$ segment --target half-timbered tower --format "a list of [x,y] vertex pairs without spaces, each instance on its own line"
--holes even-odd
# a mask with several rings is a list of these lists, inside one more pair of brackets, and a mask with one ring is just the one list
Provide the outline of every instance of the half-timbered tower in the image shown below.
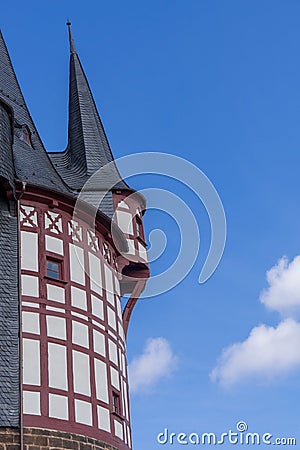
[[[70,74],[68,144],[64,152],[47,153],[31,117],[16,78],[4,40],[0,34],[0,447],[12,450],[17,449],[65,448],[76,449],[114,449],[125,450],[131,448],[131,436],[126,355],[126,334],[132,308],[144,287],[149,274],[142,220],[145,207],[144,198],[129,187],[119,174],[86,77],[74,45],[69,23],[70,45]],[[90,178],[108,163],[109,167],[96,178],[90,202],[88,194],[80,202],[79,213],[74,214],[74,206],[82,189]],[[103,195],[100,205],[95,206],[95,192]],[[129,293],[129,301],[122,307],[121,296]]]

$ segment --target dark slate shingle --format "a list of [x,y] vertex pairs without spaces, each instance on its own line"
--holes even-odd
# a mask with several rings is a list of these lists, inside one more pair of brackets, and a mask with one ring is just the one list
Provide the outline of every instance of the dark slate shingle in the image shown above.
[[[18,228],[17,217],[10,210],[7,202],[2,194],[0,197],[0,265],[1,269],[0,282],[0,426],[8,426],[17,427],[19,424],[19,415],[20,407],[19,398],[20,394],[19,385],[20,360],[19,355],[19,298],[18,267],[18,244],[17,240],[18,232]],[[11,207],[15,210],[15,206],[12,202]]]

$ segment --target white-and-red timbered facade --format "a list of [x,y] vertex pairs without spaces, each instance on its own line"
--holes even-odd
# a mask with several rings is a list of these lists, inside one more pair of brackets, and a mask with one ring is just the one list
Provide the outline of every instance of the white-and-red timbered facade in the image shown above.
[[[47,153],[30,114],[16,78],[4,40],[0,32],[0,143],[1,150],[0,179],[0,254],[1,261],[0,316],[0,428],[13,430],[19,430],[21,449],[26,430],[33,430],[30,444],[36,450],[34,430],[48,430],[63,432],[94,439],[102,446],[107,444],[118,450],[127,450],[132,447],[131,436],[126,353],[126,333],[133,308],[149,276],[149,270],[142,218],[146,206],[144,197],[130,188],[120,176],[85,74],[75,48],[69,22],[70,66],[68,143],[64,151]],[[89,178],[104,167],[108,168],[97,181],[97,191],[106,193],[102,203],[95,208],[92,201],[77,201]],[[85,204],[79,215],[74,213],[76,203]],[[129,293],[129,299],[122,309],[121,296]]]
[[[120,449],[131,448],[131,440],[125,334],[123,324],[121,297],[122,268],[118,266],[119,255],[113,243],[108,225],[97,218],[95,227],[89,225],[90,220],[74,219],[72,205],[51,199],[48,192],[46,196],[39,194],[25,194],[20,201],[19,219],[20,225],[21,263],[23,387],[23,405],[24,425],[78,433],[106,442]],[[125,231],[129,247],[128,255],[144,266],[146,262],[146,255],[140,207],[135,199],[128,201],[116,193],[115,202],[119,207],[116,214],[120,228]]]

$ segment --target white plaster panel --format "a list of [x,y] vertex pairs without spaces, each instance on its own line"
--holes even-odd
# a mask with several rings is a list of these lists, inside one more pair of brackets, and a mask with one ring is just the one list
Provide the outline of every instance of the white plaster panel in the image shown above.
[[118,204],[118,208],[122,208],[130,210],[128,209],[130,209],[128,205],[125,201],[121,200]]
[[127,429],[128,441],[128,445],[130,449],[132,445],[131,440],[131,434],[129,426],[127,424]]
[[100,295],[102,295],[102,283],[101,266],[101,262],[99,258],[93,254],[89,252],[89,268],[90,284],[91,290]]
[[128,440],[127,442],[127,427],[124,421],[123,423],[124,438],[125,445],[126,443],[127,445]]
[[[23,205],[21,205],[20,212],[20,221],[23,222],[23,226],[34,227],[34,225],[37,226],[37,212],[36,212],[34,207],[27,206]],[[24,212],[22,210],[23,208]],[[25,217],[28,216],[30,217]]]
[[110,361],[114,362],[117,366],[118,365],[118,361],[117,348],[116,344],[109,339],[108,341],[109,347],[109,357]]
[[117,337],[115,333],[110,330],[107,330],[108,335],[109,335],[115,339],[116,341],[117,339]]
[[107,301],[113,305],[114,307],[114,295],[113,276],[112,269],[105,264],[104,266],[105,268],[105,283],[106,295]]
[[123,320],[122,315],[121,301],[119,297],[116,297],[116,303],[118,316],[121,321]]
[[26,312],[22,312],[22,328],[23,332],[31,333],[36,334],[40,334],[40,328],[39,315],[38,313]]
[[48,364],[49,386],[57,389],[68,390],[67,373],[67,366],[66,347],[64,346],[52,343],[48,343]]
[[123,427],[121,423],[116,420],[114,420],[115,435],[122,440],[123,440]]
[[40,394],[39,392],[27,391],[23,391],[23,412],[24,414],[37,415],[41,415],[40,400]]
[[91,395],[90,380],[90,365],[89,356],[83,353],[73,350],[73,366],[74,388],[74,392],[89,396]]
[[62,233],[62,219],[59,214],[55,213],[51,211],[47,211],[49,212],[45,213],[45,228],[50,230],[50,232],[52,232],[56,234]]
[[124,377],[126,377],[126,370],[125,357],[123,353],[122,354],[122,368]]
[[71,286],[71,296],[72,306],[82,309],[86,311],[87,309],[87,304],[86,293],[84,290],[76,288],[77,287]]
[[38,234],[24,231],[21,231],[21,268],[25,270],[30,270],[38,272]]
[[114,387],[118,390],[120,390],[120,383],[119,374],[117,370],[112,367],[110,369],[111,378],[111,382]]
[[133,235],[134,233],[133,234],[132,214],[129,212],[119,210],[116,211],[117,216],[117,220],[119,228],[126,234]]
[[120,364],[119,366],[123,374],[124,374],[123,364],[122,357],[122,352],[120,348],[118,349],[119,359],[119,364]]
[[46,249],[47,251],[55,253],[63,256],[64,254],[63,241],[60,239],[56,238],[52,236],[46,235],[45,237],[45,241]]
[[40,386],[40,342],[36,340],[27,339],[23,339],[23,383],[26,384]]
[[39,281],[38,277],[26,275],[22,275],[22,295],[27,296],[35,297],[39,297]]
[[123,379],[123,396],[125,403],[125,416],[128,421],[129,419],[129,411],[128,400],[128,396],[127,385],[125,381]]
[[106,403],[108,403],[108,391],[107,372],[107,368],[105,363],[97,359],[94,360],[95,365],[95,369],[96,389],[96,393],[97,399],[102,401]]
[[98,428],[103,430],[109,432],[111,431],[110,424],[110,413],[108,409],[100,406],[98,404],[97,408],[98,418]]
[[84,347],[89,348],[89,341],[88,326],[76,321],[72,321],[72,340],[73,344],[76,344]]
[[56,286],[51,284],[47,284],[47,296],[48,300],[54,301],[60,303],[65,303],[65,289],[61,287]]
[[36,303],[23,301],[22,304],[24,306],[35,308],[39,308],[40,305],[38,304],[40,303]]
[[118,296],[120,296],[120,283],[117,277],[115,276],[114,275],[115,285],[115,291]]
[[92,307],[92,312],[95,316],[100,318],[100,319],[104,320],[103,301],[93,295],[91,295]]
[[50,311],[57,312],[64,314],[65,312],[65,310],[64,309],[50,306],[46,306],[46,309]]
[[99,240],[95,233],[91,230],[89,230],[87,231],[87,235],[88,245],[96,252],[100,251],[99,250]]
[[105,348],[105,336],[101,333],[96,330],[93,330],[94,346],[94,351],[99,354],[105,357],[106,353]]
[[83,314],[72,311],[71,314],[76,317],[81,318],[83,320],[88,321],[88,317]]
[[116,330],[116,316],[114,311],[109,307],[107,307],[108,320],[108,324],[114,329]]
[[82,285],[85,285],[85,275],[84,258],[84,254],[83,249],[73,244],[69,244],[70,260],[70,275],[71,281],[77,282],[78,283]]
[[123,326],[121,322],[119,320],[118,322],[118,330],[120,338],[124,341],[122,342],[125,342],[125,338]]
[[93,325],[98,326],[96,327],[103,329],[101,330],[105,330],[105,326],[101,324],[97,321],[93,319],[92,322]]
[[[120,383],[121,388],[122,396],[121,394],[122,404],[122,413],[125,417],[125,405],[123,391],[123,385],[122,378],[120,381],[121,385]],[[125,434],[126,436],[126,431]]]
[[60,395],[53,394],[49,394],[49,417],[63,420],[67,420],[69,419],[68,408],[68,398]]
[[138,246],[139,254],[142,259],[146,261],[147,261],[147,252],[145,246],[143,246],[139,241]]
[[47,335],[50,337],[54,337],[54,338],[66,340],[66,321],[64,318],[53,316],[47,316]]
[[92,426],[92,408],[90,403],[80,400],[75,399],[75,419],[77,423],[81,423],[87,425]]
[[73,241],[80,242],[82,241],[82,228],[79,224],[79,223],[73,220],[71,220],[68,224],[68,234],[72,237]]
[[127,241],[129,249],[127,253],[130,254],[135,255],[136,252],[135,247],[135,243],[133,239],[127,239]]

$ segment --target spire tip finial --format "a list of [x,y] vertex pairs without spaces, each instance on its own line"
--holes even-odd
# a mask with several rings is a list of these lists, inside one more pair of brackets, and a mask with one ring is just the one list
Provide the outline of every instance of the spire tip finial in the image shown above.
[[69,36],[70,49],[70,53],[72,54],[76,53],[76,52],[73,39],[71,28],[71,24],[70,20],[67,20],[66,24],[68,28]]

